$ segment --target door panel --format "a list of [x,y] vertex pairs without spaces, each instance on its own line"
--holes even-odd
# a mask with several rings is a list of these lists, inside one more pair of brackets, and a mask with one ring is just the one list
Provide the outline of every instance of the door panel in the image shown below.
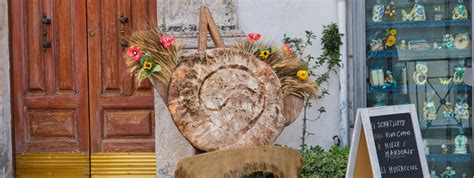
[[[12,40],[11,40],[13,75],[13,114],[15,126],[15,145],[16,153],[51,152],[89,152],[89,137],[87,76],[86,19],[86,0],[16,0],[10,2],[13,19],[11,23]],[[51,19],[51,24],[42,24],[42,18],[43,14]],[[51,48],[43,48],[43,42],[51,42]]]
[[[156,0],[88,0],[88,29],[89,33],[88,40],[90,106],[91,136],[91,148],[92,153],[101,152],[154,152],[154,126],[153,97],[151,86],[148,82],[144,82],[138,88],[126,69],[126,59],[123,57],[126,53],[127,47],[121,45],[122,40],[126,40],[133,31],[144,30],[156,26]],[[123,24],[119,20],[122,15],[128,17],[128,22]]]

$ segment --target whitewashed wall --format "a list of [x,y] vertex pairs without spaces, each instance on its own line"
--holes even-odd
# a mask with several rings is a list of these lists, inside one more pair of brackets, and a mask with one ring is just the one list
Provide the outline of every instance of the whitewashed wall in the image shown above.
[[[286,33],[290,36],[304,37],[304,30],[314,31],[318,38],[314,43],[313,47],[306,50],[314,56],[319,56],[321,53],[321,43],[320,39],[322,30],[322,25],[337,21],[337,0],[241,0],[237,0],[238,18],[238,24],[240,29],[246,33],[257,32],[263,35],[263,40],[267,40],[279,45],[282,43],[283,34]],[[308,145],[320,145],[325,148],[330,147],[333,143],[332,137],[339,134],[339,123],[340,119],[339,108],[339,84],[337,75],[332,75],[329,84],[322,87],[328,87],[331,94],[322,100],[313,101],[313,106],[308,112],[309,118],[316,118],[318,113],[316,110],[321,104],[325,106],[328,111],[319,120],[312,122],[308,122],[308,130],[316,135],[308,137],[307,142]],[[298,120],[284,130],[276,141],[277,144],[286,145],[296,148],[301,144],[302,126],[302,120],[303,114],[301,114]]]

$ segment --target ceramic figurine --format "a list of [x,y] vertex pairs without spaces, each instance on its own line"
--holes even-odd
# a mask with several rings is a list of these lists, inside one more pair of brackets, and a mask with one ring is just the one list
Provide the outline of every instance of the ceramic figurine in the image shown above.
[[386,75],[384,79],[384,84],[382,88],[383,89],[390,89],[397,88],[398,86],[397,82],[394,78],[392,72],[387,70],[386,73]]
[[456,84],[460,84],[464,83],[464,78],[465,68],[464,66],[460,64],[461,65],[456,66],[454,69],[453,82]]
[[436,106],[434,102],[430,100],[425,102],[424,101],[423,113],[424,119],[429,120],[435,120],[437,115],[436,112]]
[[463,173],[462,176],[462,178],[467,178],[467,174],[465,173]]
[[467,97],[468,96],[464,96],[466,95],[458,97],[458,101],[456,102],[454,111],[456,120],[457,119],[469,119],[469,106],[465,101]]
[[455,137],[455,147],[454,154],[467,154],[467,150],[466,146],[468,142],[468,138],[464,135],[463,136],[464,132],[462,128],[461,129],[460,127],[458,136]]
[[385,100],[386,96],[382,93],[383,94],[377,94],[376,97],[376,104],[375,102],[374,107],[381,106],[385,106]]
[[400,10],[402,11],[402,21],[425,21],[426,19],[426,15],[424,6],[422,5],[417,1],[416,1],[413,7],[408,14],[404,9]]
[[447,145],[446,144],[442,144],[441,146],[441,150],[443,155],[447,155],[449,151],[449,149]]
[[454,178],[454,177],[456,174],[455,170],[450,166],[447,166],[442,174],[442,177],[449,178]]
[[427,65],[423,64],[416,64],[416,68],[415,71],[412,76],[413,78],[414,83],[417,85],[424,85],[427,81],[428,69]]
[[460,33],[462,34],[457,34],[454,39],[454,45],[456,49],[465,49],[469,46],[470,42],[469,35],[465,33]]
[[384,49],[383,41],[382,39],[379,39],[375,40],[370,40],[370,50],[373,51],[380,51]]
[[423,141],[423,143],[425,155],[429,155],[430,153],[429,148],[429,144],[427,140],[423,139],[422,143]]
[[373,6],[372,13],[372,21],[375,22],[382,22],[382,21],[384,14],[384,9],[385,11],[384,5],[379,2],[381,1],[379,1]]
[[413,21],[425,21],[426,19],[426,15],[424,6],[418,3],[415,3],[414,8],[413,6],[414,11],[413,16]]
[[384,83],[385,78],[384,77],[383,69],[384,68],[375,66],[370,69],[370,82],[372,86],[382,86],[386,83]]
[[403,94],[407,94],[408,92],[408,87],[407,83],[408,85],[407,71],[407,67],[405,67],[401,69],[400,76],[400,84],[401,88],[400,93]]
[[431,168],[430,174],[431,178],[437,177],[436,174],[436,170],[435,169],[436,165],[436,161],[433,157],[431,160],[431,166],[430,170]]
[[454,117],[454,112],[452,104],[450,102],[446,102],[444,106],[443,113],[442,113],[444,118],[448,120],[452,120]]
[[468,10],[464,4],[462,4],[462,0],[458,0],[458,2],[457,6],[453,8],[452,15],[453,13],[452,18],[453,20],[466,19],[468,19]]
[[453,80],[453,78],[445,79],[439,78],[440,84],[443,85],[447,86],[451,84]]
[[395,3],[392,1],[390,1],[385,7],[384,16],[387,21],[391,21],[395,20],[396,11],[395,8]]
[[407,48],[406,40],[401,40],[398,48],[400,50],[406,50]]
[[448,49],[453,49],[454,47],[454,38],[452,34],[445,34],[444,36],[443,34],[443,39],[442,43],[443,47],[447,48]]
[[439,6],[434,6],[433,13],[434,11],[434,20],[442,20],[443,18],[443,13],[441,11],[441,6],[437,5]]
[[442,47],[437,43],[439,42],[433,42],[433,49],[442,49]]

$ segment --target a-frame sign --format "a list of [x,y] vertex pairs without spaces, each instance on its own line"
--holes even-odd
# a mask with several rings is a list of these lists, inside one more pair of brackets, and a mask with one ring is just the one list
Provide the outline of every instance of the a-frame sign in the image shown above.
[[395,178],[422,177],[429,178],[429,172],[424,151],[422,144],[422,140],[415,107],[414,105],[398,105],[394,106],[390,106],[358,109],[357,113],[346,175],[346,178],[367,178],[371,177],[378,178]]

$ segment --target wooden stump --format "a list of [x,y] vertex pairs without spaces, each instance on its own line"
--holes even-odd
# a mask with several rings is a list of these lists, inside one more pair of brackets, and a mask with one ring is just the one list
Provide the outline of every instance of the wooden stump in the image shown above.
[[209,151],[232,147],[267,145],[271,144],[280,133],[287,122],[282,114],[283,101],[279,98],[280,84],[279,79],[269,66],[252,55],[238,49],[222,48],[216,48],[185,57],[173,73],[168,92],[168,107],[177,127],[193,146],[204,151]]
[[256,172],[265,172],[272,173],[274,177],[281,178],[298,178],[303,165],[303,160],[297,150],[289,148],[274,146],[264,146],[262,147],[246,147],[210,152],[185,158],[179,162],[175,174],[175,178],[209,178],[218,177],[235,178],[244,176]]

